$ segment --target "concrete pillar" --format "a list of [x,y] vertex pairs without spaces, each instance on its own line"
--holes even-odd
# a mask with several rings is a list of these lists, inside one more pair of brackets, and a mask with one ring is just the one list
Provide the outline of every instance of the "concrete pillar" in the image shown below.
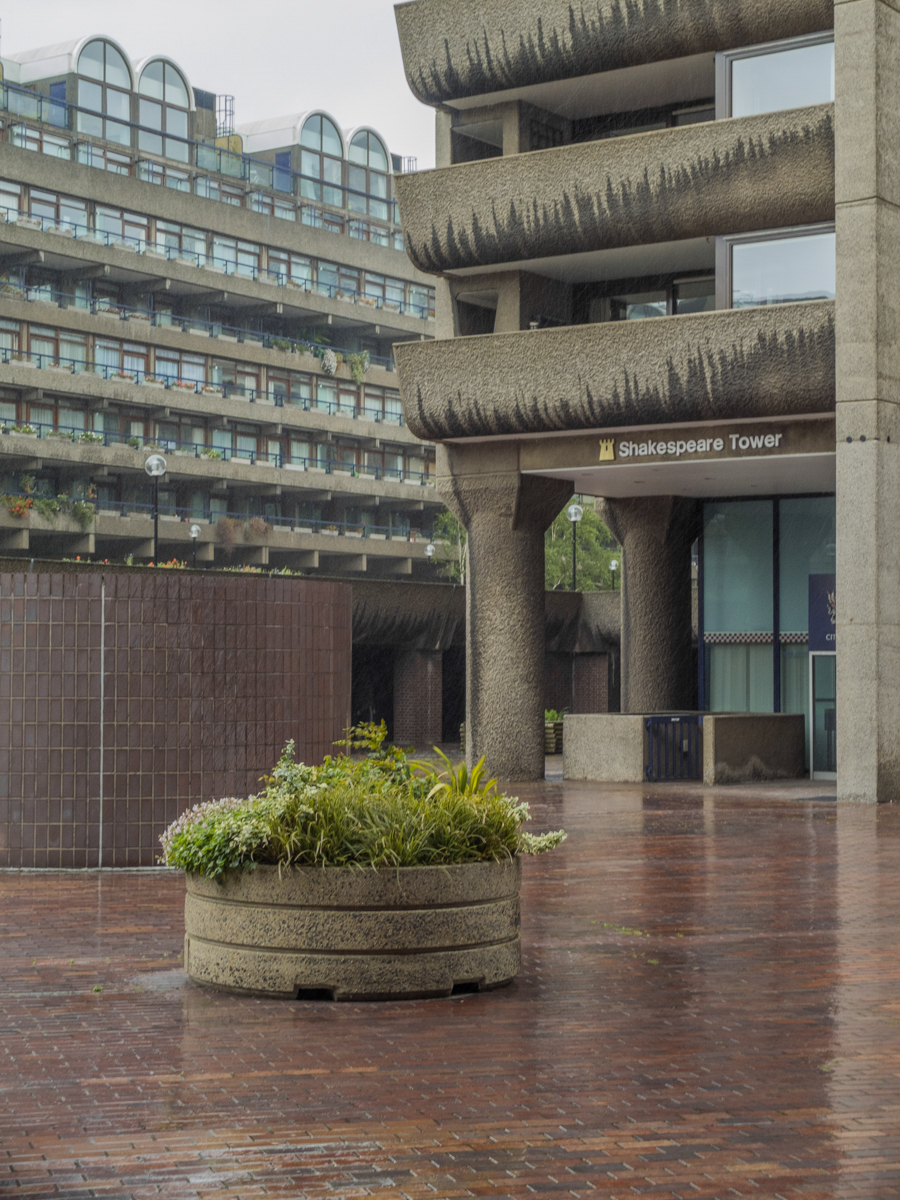
[[396,656],[394,669],[394,718],[393,741],[400,746],[413,745],[421,753],[426,753],[442,740],[442,651],[427,651],[415,649],[401,649]]
[[837,238],[836,334],[837,406],[837,681],[838,797],[842,800],[873,802],[900,800],[900,427],[900,292],[897,287],[897,267],[900,262],[900,74],[895,67],[900,49],[900,14],[894,4],[877,0],[846,0],[835,5],[836,67],[836,216]]
[[572,494],[569,482],[519,475],[517,447],[506,444],[483,444],[470,446],[437,447],[437,486],[441,496],[467,530],[467,642],[466,753],[470,765],[484,755],[489,773],[505,780],[536,780],[544,777],[543,712],[545,629],[544,586],[544,532]]
[[621,712],[642,713],[689,709],[692,696],[692,673],[691,546],[698,533],[700,506],[695,500],[669,496],[655,496],[605,501],[601,516],[623,548],[621,611]]

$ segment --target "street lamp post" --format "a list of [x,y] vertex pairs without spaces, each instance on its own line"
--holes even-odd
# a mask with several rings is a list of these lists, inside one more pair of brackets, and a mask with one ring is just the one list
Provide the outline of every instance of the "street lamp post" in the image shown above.
[[189,531],[192,542],[192,568],[196,570],[196,564],[197,542],[201,531],[200,526],[196,524],[192,524]]
[[576,581],[577,557],[577,526],[584,514],[583,507],[577,504],[573,504],[568,507],[566,515],[572,525],[572,531],[573,535],[572,544],[572,588],[573,592],[577,590]]
[[162,455],[154,454],[147,458],[144,465],[145,472],[153,481],[153,510],[154,528],[153,551],[153,561],[156,565],[158,558],[158,530],[159,508],[159,481],[165,475],[167,468],[166,460]]
[[620,564],[617,559],[612,559],[609,564],[611,575],[612,577],[613,591],[616,587],[616,573]]
[[425,548],[424,552],[428,560],[431,561],[435,553],[436,549],[435,545],[433,543],[429,543]]

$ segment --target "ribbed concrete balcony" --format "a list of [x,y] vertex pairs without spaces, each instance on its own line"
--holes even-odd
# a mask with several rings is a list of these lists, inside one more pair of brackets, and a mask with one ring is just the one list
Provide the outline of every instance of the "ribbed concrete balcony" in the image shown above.
[[642,0],[627,4],[619,0],[593,0],[588,4],[562,0],[417,0],[395,8],[405,70],[411,89],[423,103],[436,104],[611,70],[831,29],[834,22],[834,0]]
[[407,425],[421,438],[440,440],[484,436],[759,417],[766,418],[833,412],[835,405],[835,305],[831,300],[741,310],[398,345],[396,349],[402,399]]
[[710,123],[463,164],[395,178],[409,255],[420,270],[436,272],[623,247],[834,220],[834,105],[821,105],[801,109]]

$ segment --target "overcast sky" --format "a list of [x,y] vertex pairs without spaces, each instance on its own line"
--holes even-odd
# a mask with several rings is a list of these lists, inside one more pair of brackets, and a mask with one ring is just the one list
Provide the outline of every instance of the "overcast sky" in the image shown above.
[[343,128],[367,123],[383,134],[394,153],[417,156],[420,169],[434,164],[434,114],[411,96],[403,72],[391,0],[209,0],[149,0],[145,3],[126,3],[121,0],[22,0],[2,7],[2,53],[6,55],[96,33],[110,35],[122,45],[134,62],[149,54],[167,54],[182,66],[194,86],[216,93],[234,94],[236,124],[313,108],[324,108],[333,114]]

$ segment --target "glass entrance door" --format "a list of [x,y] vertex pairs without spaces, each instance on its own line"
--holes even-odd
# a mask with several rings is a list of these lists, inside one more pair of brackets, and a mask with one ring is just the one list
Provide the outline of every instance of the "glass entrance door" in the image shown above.
[[810,779],[835,779],[837,774],[836,707],[836,654],[832,652],[812,652],[810,656],[810,708],[811,720]]

